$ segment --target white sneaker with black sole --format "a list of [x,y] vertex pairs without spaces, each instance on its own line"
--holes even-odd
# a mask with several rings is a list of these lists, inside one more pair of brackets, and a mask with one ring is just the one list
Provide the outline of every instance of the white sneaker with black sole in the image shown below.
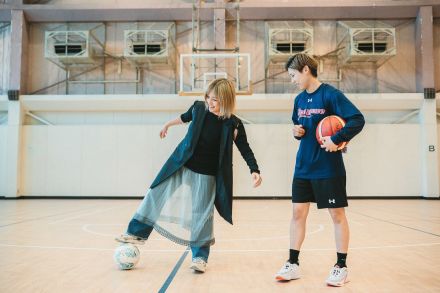
[[190,267],[190,269],[193,269],[194,271],[204,273],[206,270],[207,265],[206,261],[201,258],[194,258]]
[[295,263],[291,264],[288,260],[285,264],[276,275],[275,278],[278,281],[288,281],[298,279],[301,277],[300,272],[299,265]]
[[336,287],[340,287],[344,285],[344,284],[348,282],[347,278],[348,274],[348,271],[346,267],[341,268],[337,266],[334,266],[331,270],[329,276],[326,281],[327,285]]
[[145,243],[145,240],[139,237],[138,237],[131,235],[124,233],[126,234],[121,234],[121,235],[115,238],[115,240],[121,243],[129,243],[133,244],[142,245]]

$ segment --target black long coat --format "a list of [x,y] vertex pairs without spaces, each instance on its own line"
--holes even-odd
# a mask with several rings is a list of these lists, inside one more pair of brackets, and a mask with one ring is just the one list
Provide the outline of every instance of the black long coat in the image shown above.
[[[218,171],[216,177],[216,185],[215,206],[220,215],[228,222],[232,224],[233,177],[232,158],[233,152],[232,147],[234,141],[235,143],[251,171],[259,171],[256,159],[247,141],[246,133],[243,124],[240,119],[233,115],[230,119],[225,119],[223,123],[220,144],[219,160]],[[158,185],[177,172],[192,156],[196,147],[203,125],[207,110],[204,101],[196,101],[190,109],[185,113],[186,117],[192,117],[192,123],[190,123],[187,134],[179,144],[164,165],[153,182],[150,188],[154,188]],[[235,141],[233,138],[235,128],[238,132]]]

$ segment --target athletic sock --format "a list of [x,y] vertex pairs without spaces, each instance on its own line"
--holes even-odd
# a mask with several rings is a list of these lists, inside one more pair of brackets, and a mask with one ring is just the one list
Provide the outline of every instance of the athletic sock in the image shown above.
[[346,263],[347,253],[339,253],[338,251],[337,256],[337,264],[336,262],[335,267],[336,265],[340,267],[341,268],[346,267]]
[[298,259],[300,251],[299,250],[295,250],[291,249],[289,251],[289,263],[294,264],[300,265],[299,264],[299,263]]

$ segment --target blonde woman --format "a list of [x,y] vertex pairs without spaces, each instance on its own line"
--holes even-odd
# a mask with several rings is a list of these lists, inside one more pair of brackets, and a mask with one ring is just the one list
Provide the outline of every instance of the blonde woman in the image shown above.
[[199,272],[205,272],[211,245],[215,242],[213,231],[213,225],[214,205],[225,220],[232,224],[232,172],[232,146],[234,142],[248,166],[253,180],[253,186],[258,187],[262,180],[257,162],[249,145],[243,123],[234,114],[236,98],[233,84],[226,79],[220,78],[210,83],[205,95],[205,101],[197,101],[184,113],[177,118],[166,123],[160,133],[161,139],[166,137],[169,127],[190,122],[187,134],[164,165],[151,186],[128,226],[127,232],[116,238],[117,241],[124,243],[143,244],[149,236],[153,229],[167,238],[179,244],[191,247],[192,255],[192,264],[190,268]]

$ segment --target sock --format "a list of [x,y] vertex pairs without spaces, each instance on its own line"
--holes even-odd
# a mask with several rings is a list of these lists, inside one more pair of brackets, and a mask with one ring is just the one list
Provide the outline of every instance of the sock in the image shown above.
[[336,265],[340,267],[341,268],[346,267],[346,263],[347,253],[339,253],[338,251],[337,256],[337,264],[336,262],[335,267]]
[[299,264],[298,257],[300,252],[301,251],[297,250],[290,249],[289,252],[289,263],[294,264],[300,265]]

